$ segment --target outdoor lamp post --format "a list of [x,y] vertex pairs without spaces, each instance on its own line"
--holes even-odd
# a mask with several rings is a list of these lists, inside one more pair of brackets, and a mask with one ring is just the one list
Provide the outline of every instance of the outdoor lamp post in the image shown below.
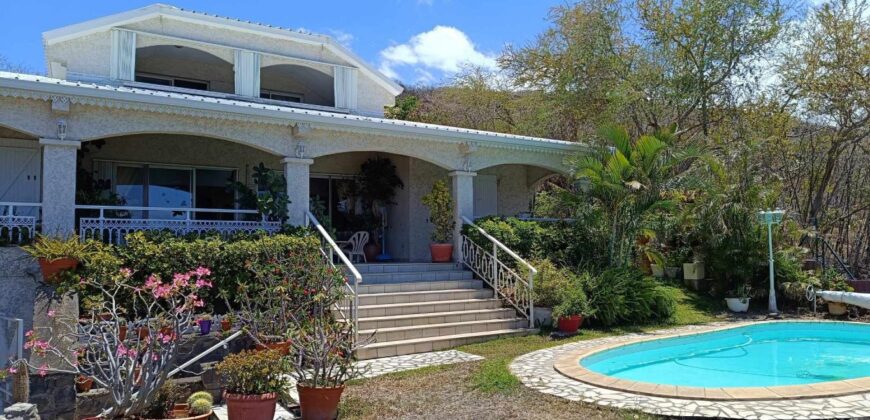
[[768,235],[769,257],[769,280],[770,284],[769,297],[769,314],[778,314],[775,292],[775,287],[774,280],[775,276],[774,267],[774,257],[772,233],[772,225],[780,223],[783,219],[784,211],[779,209],[773,210],[768,209],[767,211],[763,210],[758,213],[758,218],[760,222],[767,225]]

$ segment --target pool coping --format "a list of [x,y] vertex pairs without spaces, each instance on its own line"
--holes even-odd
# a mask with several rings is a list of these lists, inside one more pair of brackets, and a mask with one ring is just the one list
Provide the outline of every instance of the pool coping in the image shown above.
[[766,321],[742,322],[727,326],[714,327],[690,332],[662,334],[651,337],[640,337],[623,342],[606,344],[593,347],[558,358],[553,365],[555,370],[566,377],[598,387],[638,394],[662,397],[721,401],[726,400],[730,401],[773,400],[811,398],[838,396],[870,392],[870,376],[845,380],[821,382],[811,384],[763,387],[735,387],[717,388],[695,387],[660,384],[627,380],[605,375],[590,370],[580,365],[580,360],[596,353],[648,341],[691,336],[769,323],[806,323],[851,324],[847,322],[837,321],[803,320],[783,320],[781,321]]

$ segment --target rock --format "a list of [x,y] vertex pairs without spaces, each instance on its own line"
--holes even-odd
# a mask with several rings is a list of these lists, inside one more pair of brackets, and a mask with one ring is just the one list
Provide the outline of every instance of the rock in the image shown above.
[[28,403],[16,403],[4,409],[4,414],[6,419],[15,420],[39,420],[40,418],[36,405]]

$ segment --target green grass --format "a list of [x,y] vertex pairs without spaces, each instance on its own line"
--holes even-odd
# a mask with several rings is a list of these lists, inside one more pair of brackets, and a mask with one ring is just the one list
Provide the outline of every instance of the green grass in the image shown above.
[[630,332],[638,332],[677,326],[712,322],[717,319],[715,315],[721,311],[723,305],[716,299],[672,285],[665,285],[661,287],[677,301],[676,310],[672,320],[665,324],[626,326],[609,329],[582,329],[578,335],[564,340],[554,340],[549,338],[546,331],[536,335],[507,338],[462,346],[458,350],[482,356],[486,359],[472,378],[471,385],[474,389],[489,393],[510,394],[523,385],[510,371],[509,365],[513,359],[523,354],[546,348],[573,342],[624,334]]

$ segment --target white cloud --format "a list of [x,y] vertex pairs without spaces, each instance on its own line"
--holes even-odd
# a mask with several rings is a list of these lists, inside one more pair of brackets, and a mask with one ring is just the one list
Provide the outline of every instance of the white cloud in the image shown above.
[[340,44],[344,46],[349,48],[354,39],[353,35],[347,32],[343,31],[339,29],[330,29],[329,31],[333,39],[334,39]]
[[410,68],[412,74],[417,76],[418,81],[430,82],[436,80],[436,73],[440,73],[441,77],[454,75],[467,65],[479,66],[491,70],[497,69],[496,54],[481,52],[465,33],[454,27],[439,25],[428,31],[413,36],[408,42],[387,47],[380,52],[381,59],[380,71],[389,77],[399,79],[399,68]]

